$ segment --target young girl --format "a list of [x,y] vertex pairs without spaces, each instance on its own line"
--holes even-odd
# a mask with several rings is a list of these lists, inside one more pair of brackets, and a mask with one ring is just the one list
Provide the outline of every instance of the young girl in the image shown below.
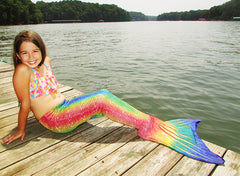
[[65,100],[64,96],[57,90],[58,87],[56,79],[51,69],[51,59],[46,55],[46,51],[44,43],[40,36],[35,31],[23,31],[16,36],[14,43],[13,59],[15,70],[13,77],[13,85],[20,104],[20,108],[18,118],[18,129],[2,139],[2,144],[8,144],[19,138],[24,139],[27,118],[30,110],[34,113],[35,118],[46,128],[55,132],[62,133],[68,132],[72,130],[82,123],[88,120],[95,115],[103,115],[112,120],[134,127],[138,130],[138,134],[141,138],[161,143],[185,155],[203,161],[218,164],[223,164],[224,160],[220,157],[209,150],[198,136],[196,132],[197,124],[200,120],[186,119],[179,119],[164,122],[154,117],[139,111],[106,90],[102,90],[75,98],[71,100]]

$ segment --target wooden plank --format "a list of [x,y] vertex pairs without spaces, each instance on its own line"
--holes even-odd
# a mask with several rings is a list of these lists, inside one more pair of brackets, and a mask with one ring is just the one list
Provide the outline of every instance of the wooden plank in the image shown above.
[[0,96],[2,99],[2,96],[6,96],[7,94],[11,94],[15,96],[15,94],[13,86],[12,85],[10,86],[4,86],[4,88],[0,90]]
[[11,108],[16,107],[18,106],[18,102],[16,101],[12,102],[9,102],[0,104],[0,112]]
[[[0,157],[7,157],[7,156],[2,154],[6,151],[11,154],[12,148],[13,150],[16,146],[16,149],[19,145],[21,149],[21,145],[22,146],[30,141],[34,140],[38,137],[42,135],[48,131],[43,127],[34,119],[29,119],[27,123],[26,134],[26,135],[23,142],[19,139],[8,145],[0,145]],[[17,128],[16,124],[11,124],[13,125],[10,125],[1,129],[0,132],[0,137],[1,139],[5,136],[12,132]],[[1,170],[1,166],[0,168]],[[20,150],[19,151],[20,153]]]
[[[45,168],[46,167],[67,156],[70,154],[73,154],[78,150],[101,138],[107,134],[121,127],[121,124],[108,120],[105,118],[100,118],[96,119],[93,119],[87,123],[82,124],[80,127],[71,132],[63,134],[51,133],[47,135],[42,136],[38,138],[38,145],[34,146],[34,142],[30,141],[28,145],[27,143],[21,151],[25,153],[25,156],[27,155],[30,157],[24,158],[21,156],[14,157],[13,152],[11,152],[9,157],[13,160],[19,160],[17,164],[14,167],[14,171],[9,164],[9,166],[0,171],[0,175],[9,175],[9,172],[13,172],[17,175],[29,175],[34,173]],[[14,152],[19,153],[18,149],[15,149]],[[8,154],[6,150],[4,153]],[[0,165],[2,164],[0,160]]]
[[13,99],[16,101],[17,99],[16,95],[13,89],[12,90],[11,92],[10,90],[7,92],[2,94],[0,91],[1,98],[0,96],[0,102],[8,102]]
[[[64,144],[65,143],[69,145],[67,148],[71,148],[69,147],[74,144],[70,142],[67,142],[72,140],[68,139],[76,134],[86,130],[87,129],[92,128],[99,119],[96,120],[91,122],[93,124],[87,123],[81,124],[78,128],[71,132],[62,134],[56,133],[54,133],[44,128],[38,123],[38,126],[35,126],[34,129],[29,130],[29,133],[36,133],[37,129],[40,133],[35,136],[40,136],[27,142],[25,141],[22,143],[13,148],[6,150],[0,154],[1,158],[5,158],[4,160],[0,160],[0,170],[27,158],[28,157],[32,156],[39,152],[59,143],[65,140]],[[10,145],[6,146],[7,147],[11,147],[11,143]],[[37,146],[36,144],[37,141]]]
[[5,71],[7,72],[2,72],[0,75],[0,79],[3,78],[7,78],[5,77],[12,78],[13,74],[13,71]]
[[[59,84],[60,88],[59,86],[58,91],[63,92],[61,93],[71,90],[73,90],[73,88],[69,86],[64,86],[66,85]],[[82,95],[83,93],[79,91],[78,90],[79,95]]]
[[0,72],[13,71],[14,70],[14,66],[0,61]]
[[[17,140],[12,143],[8,145],[0,145],[0,153],[2,153],[2,152],[16,147],[17,146],[25,144],[23,143],[28,143],[29,141],[34,140],[40,136],[44,135],[45,134],[52,133],[52,132],[43,127],[35,118],[28,118],[27,122],[26,135],[24,139],[24,141],[18,140]],[[1,129],[0,132],[0,138],[2,138],[11,132],[15,130],[16,130],[17,124],[14,124],[10,125]],[[103,120],[100,118],[99,118],[95,120],[94,123],[101,123]]]
[[12,82],[12,78],[10,77],[5,77],[0,79],[0,84],[3,84],[7,83]]
[[6,127],[10,125],[15,124],[18,122],[18,114],[13,114],[15,115],[10,115],[4,118],[1,118],[0,121],[0,129]]
[[155,148],[158,144],[150,141],[144,140],[138,137],[134,140],[129,142],[125,145],[101,160],[97,163],[86,170],[77,175],[86,176],[92,175],[90,176],[101,175],[121,175],[133,165],[143,158],[145,156]]
[[[184,156],[171,170],[167,175],[167,176],[184,175],[192,175],[197,176],[210,175],[215,168],[217,166],[214,164],[207,163],[192,159],[186,156]],[[222,147],[215,145],[206,141],[204,141],[205,143],[211,151],[221,156],[226,152],[226,149]]]
[[124,145],[130,140],[136,137],[137,136],[137,132],[134,128],[126,127],[122,127],[110,133],[94,143],[80,150],[78,150],[62,159],[62,160],[57,162],[36,174],[39,175],[74,175],[86,169],[92,165],[93,165],[111,153]]
[[154,149],[154,150],[138,163],[131,168],[126,172],[122,175],[126,176],[139,175],[153,176],[157,176],[166,175],[166,174],[183,156],[183,155],[165,146],[161,145],[158,146],[158,147]]
[[[15,101],[17,100],[13,87],[12,82],[12,78],[9,74],[9,76],[3,76],[0,80],[0,102],[1,104],[4,103]],[[10,72],[4,72],[5,73],[1,73],[0,75],[5,74]],[[12,72],[9,73],[13,74],[12,73]]]
[[4,62],[0,61],[0,67],[11,66],[13,69],[14,66]]
[[[0,129],[6,127],[10,125],[15,124],[17,125],[18,121],[18,112],[12,115],[8,115],[8,116],[4,118],[0,118]],[[31,112],[30,111],[29,116],[28,118],[33,117],[33,113]]]
[[237,153],[230,150],[228,150],[224,156],[225,162],[225,164],[220,166],[216,166],[218,167],[216,169],[212,175],[213,176],[227,175],[228,176],[232,175],[233,176],[239,176],[240,174],[240,154]]
[[0,100],[0,104],[5,103],[9,103],[16,102],[17,101],[17,97],[12,97],[10,98],[6,100],[7,99],[3,100]]
[[5,89],[7,87],[11,87],[12,86],[13,87],[12,81],[9,80],[9,82],[2,84],[0,84],[0,89]]
[[19,107],[12,107],[14,108],[7,109],[3,111],[0,111],[0,119],[3,118],[5,118],[12,115],[17,114],[18,114],[19,110]]

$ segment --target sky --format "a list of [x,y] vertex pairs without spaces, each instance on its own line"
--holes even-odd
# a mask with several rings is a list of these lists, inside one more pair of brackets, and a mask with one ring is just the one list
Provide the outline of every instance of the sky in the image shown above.
[[[82,2],[86,2],[104,4],[114,4],[123,9],[129,11],[141,12],[146,15],[151,15],[156,16],[163,13],[168,12],[177,12],[202,9],[209,9],[214,6],[219,5],[221,5],[226,2],[231,1],[229,0],[81,0]],[[60,0],[41,0],[42,1],[47,2],[58,1]],[[38,1],[40,0],[38,0],[32,0],[34,3]]]

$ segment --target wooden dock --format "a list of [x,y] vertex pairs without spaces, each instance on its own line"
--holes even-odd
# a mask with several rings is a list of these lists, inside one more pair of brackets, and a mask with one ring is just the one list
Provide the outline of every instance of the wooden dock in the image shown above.
[[[41,126],[31,113],[27,122],[26,135],[24,141],[18,140],[8,145],[0,145],[0,176],[19,175],[55,175],[60,176],[83,175],[90,176],[95,175],[99,176],[118,175],[141,176],[164,175],[181,175],[202,176],[206,175],[223,176],[240,176],[240,154],[216,145],[206,141],[206,145],[214,152],[224,157],[225,161],[224,167],[195,160],[182,155],[169,148],[159,144],[141,139],[137,135],[137,130],[112,121],[104,117],[92,119],[80,126],[70,133],[60,134],[53,133]],[[17,127],[18,107],[18,103],[12,85],[13,66],[0,61],[0,138],[4,137]],[[69,86],[61,85],[59,90],[69,99],[82,94],[80,91],[76,90]]]

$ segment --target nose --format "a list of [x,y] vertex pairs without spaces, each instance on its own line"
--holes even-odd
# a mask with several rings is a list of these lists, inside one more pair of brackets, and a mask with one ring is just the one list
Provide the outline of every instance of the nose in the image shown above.
[[30,52],[28,55],[28,59],[32,60],[33,58],[33,53]]

